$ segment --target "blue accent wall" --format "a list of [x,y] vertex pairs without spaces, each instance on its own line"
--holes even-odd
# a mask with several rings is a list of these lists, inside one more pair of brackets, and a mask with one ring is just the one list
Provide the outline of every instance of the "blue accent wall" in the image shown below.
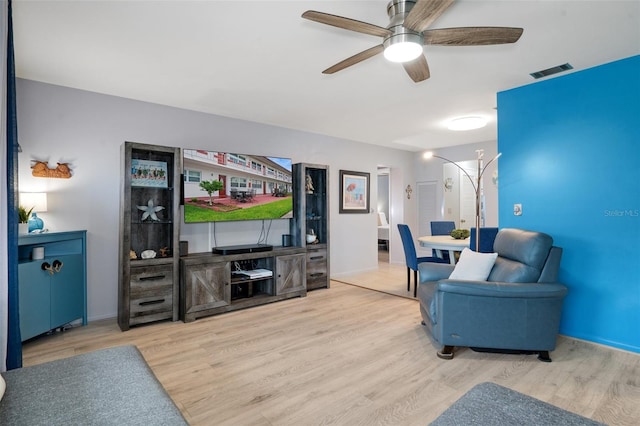
[[[554,243],[564,249],[559,280],[570,288],[563,309],[560,333],[569,336],[640,353],[640,55],[498,93],[498,150],[503,154],[499,161],[499,206],[500,228],[512,227],[546,232],[554,238]],[[513,203],[522,203],[522,216],[513,215]]]

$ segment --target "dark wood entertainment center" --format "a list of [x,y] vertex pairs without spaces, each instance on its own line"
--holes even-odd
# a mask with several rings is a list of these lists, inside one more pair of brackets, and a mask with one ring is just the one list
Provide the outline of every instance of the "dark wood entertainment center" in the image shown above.
[[185,196],[181,191],[182,167],[179,148],[128,142],[122,145],[122,170],[120,212],[118,323],[123,332],[132,326],[168,319],[189,322],[198,318],[306,295],[308,289],[329,288],[329,170],[327,166],[301,163],[292,164],[293,216],[289,221],[291,247],[273,247],[267,244],[254,244],[218,247],[209,252],[179,255],[179,241],[181,217],[180,202]]

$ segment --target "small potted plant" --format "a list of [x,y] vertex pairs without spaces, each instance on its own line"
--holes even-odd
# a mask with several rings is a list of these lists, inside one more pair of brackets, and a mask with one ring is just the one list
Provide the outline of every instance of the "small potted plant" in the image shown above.
[[31,215],[33,208],[32,206],[32,208],[28,210],[24,207],[19,205],[18,212],[19,230],[19,234],[24,234],[28,233],[28,221]]

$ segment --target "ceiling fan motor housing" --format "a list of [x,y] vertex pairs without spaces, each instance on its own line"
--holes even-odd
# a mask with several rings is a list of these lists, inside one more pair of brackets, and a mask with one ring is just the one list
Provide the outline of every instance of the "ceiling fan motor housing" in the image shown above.
[[417,1],[411,0],[391,0],[387,6],[387,13],[390,19],[390,23],[387,27],[392,33],[392,34],[384,38],[383,43],[385,50],[391,46],[402,43],[414,43],[420,46],[424,45],[424,38],[422,33],[408,29],[403,25],[406,17]]

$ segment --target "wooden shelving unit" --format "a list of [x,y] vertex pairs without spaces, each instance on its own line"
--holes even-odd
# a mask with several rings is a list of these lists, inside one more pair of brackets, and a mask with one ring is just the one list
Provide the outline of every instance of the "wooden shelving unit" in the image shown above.
[[[179,148],[129,142],[125,142],[121,149],[122,176],[121,181],[120,222],[118,323],[123,332],[132,326],[165,319],[177,321],[179,309],[179,203],[179,189],[181,174]],[[155,257],[148,257],[152,252]]]
[[[291,222],[291,232],[294,245],[306,248],[307,253],[306,258],[307,289],[328,288],[330,284],[329,235],[329,167],[324,165],[298,163],[293,165],[294,193],[294,218]],[[314,241],[309,242],[306,237],[312,234],[316,236]]]

